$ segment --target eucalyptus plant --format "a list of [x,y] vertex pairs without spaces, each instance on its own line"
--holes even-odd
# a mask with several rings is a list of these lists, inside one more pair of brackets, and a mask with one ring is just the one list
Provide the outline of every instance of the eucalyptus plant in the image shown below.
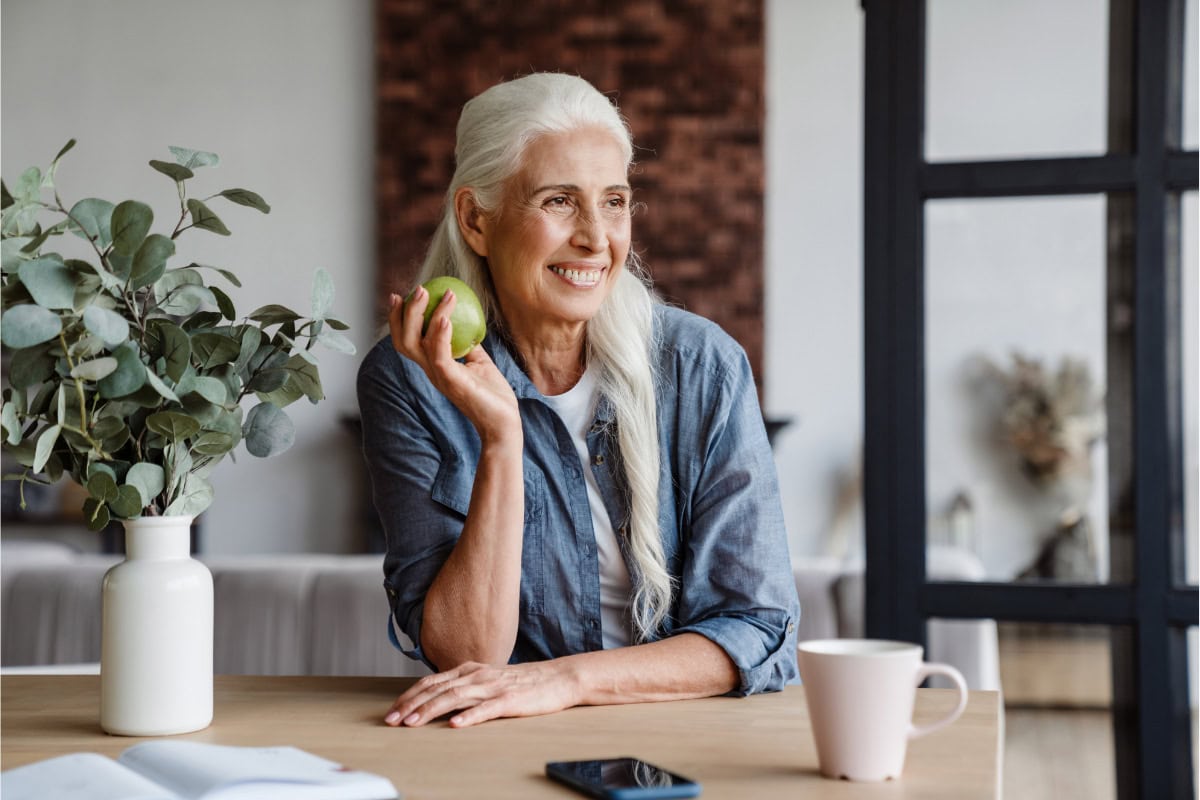
[[[90,528],[99,530],[115,518],[199,514],[214,500],[209,473],[242,442],[252,456],[267,457],[286,451],[294,442],[295,426],[283,408],[305,396],[313,404],[324,398],[313,345],[353,354],[344,323],[330,316],[335,291],[328,273],[318,269],[313,280],[311,316],[306,317],[282,305],[265,305],[240,318],[227,291],[204,280],[215,275],[237,288],[242,284],[230,270],[194,263],[175,267],[177,239],[191,229],[226,236],[231,232],[207,203],[219,199],[267,213],[271,209],[259,194],[240,188],[227,189],[201,199],[188,196],[197,170],[218,165],[217,154],[171,146],[174,161],[150,160],[149,165],[175,183],[179,201],[178,216],[169,234],[151,232],[155,216],[149,205],[132,199],[117,203],[91,197],[66,205],[54,180],[61,158],[76,144],[71,139],[44,172],[31,166],[10,187],[1,181],[2,316],[0,330],[6,365],[2,412],[4,448],[24,470],[3,476],[21,482],[21,508],[26,482],[49,484],[68,476],[88,490],[82,511]],[[84,257],[63,255],[73,242]]]

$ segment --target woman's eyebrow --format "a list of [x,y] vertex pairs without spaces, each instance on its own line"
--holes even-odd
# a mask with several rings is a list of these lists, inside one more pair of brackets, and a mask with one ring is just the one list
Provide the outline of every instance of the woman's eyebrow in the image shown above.
[[[554,184],[542,186],[534,190],[535,194],[547,191],[557,191],[580,192],[583,190],[578,185],[570,184]],[[607,186],[603,191],[607,192],[616,191],[631,191],[630,185],[620,184]]]

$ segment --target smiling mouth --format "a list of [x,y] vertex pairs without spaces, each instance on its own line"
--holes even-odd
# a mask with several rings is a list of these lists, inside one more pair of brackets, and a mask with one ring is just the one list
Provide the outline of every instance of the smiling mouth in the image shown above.
[[605,268],[573,269],[551,265],[549,269],[573,286],[580,288],[590,288],[599,284]]

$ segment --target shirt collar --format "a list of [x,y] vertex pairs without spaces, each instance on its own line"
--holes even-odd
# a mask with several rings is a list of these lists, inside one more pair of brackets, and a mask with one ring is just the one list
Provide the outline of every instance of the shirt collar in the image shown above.
[[[489,331],[483,342],[483,347],[512,388],[518,400],[530,399],[545,403],[545,398],[520,367],[501,336]],[[607,423],[615,419],[615,412],[606,396],[601,392],[597,405],[595,420],[599,423]]]

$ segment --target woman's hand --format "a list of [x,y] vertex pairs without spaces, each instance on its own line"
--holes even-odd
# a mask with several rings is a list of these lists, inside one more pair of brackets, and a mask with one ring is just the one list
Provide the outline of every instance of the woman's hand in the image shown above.
[[429,295],[423,287],[417,287],[407,305],[395,294],[390,296],[389,326],[393,345],[397,351],[420,366],[436,388],[454,404],[473,424],[484,442],[500,441],[521,432],[518,403],[511,387],[482,347],[476,346],[461,363],[451,356],[451,329],[450,316],[457,301],[452,291],[447,291],[432,315],[425,336],[421,332]]
[[552,713],[578,704],[579,700],[574,681],[561,660],[518,664],[496,667],[471,661],[449,671],[421,678],[394,702],[384,720],[390,726],[419,726],[450,712],[459,711],[448,722],[453,727],[465,727],[496,718],[530,716]]

